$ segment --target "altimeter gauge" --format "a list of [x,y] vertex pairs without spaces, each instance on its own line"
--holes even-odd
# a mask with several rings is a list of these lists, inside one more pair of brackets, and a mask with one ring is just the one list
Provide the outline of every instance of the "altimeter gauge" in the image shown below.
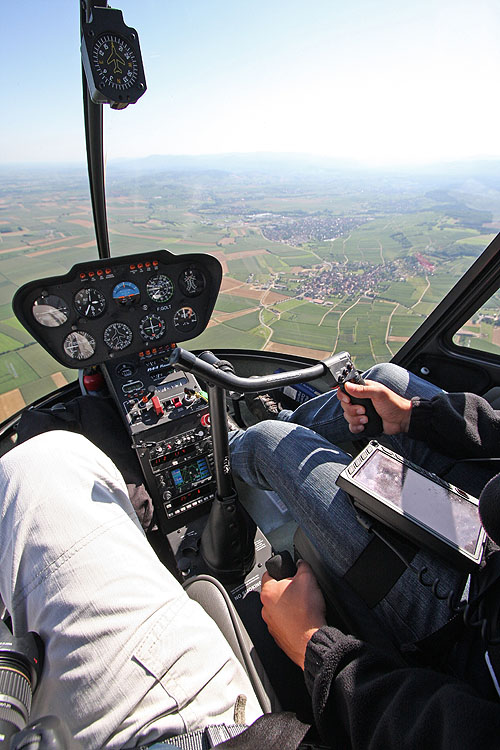
[[99,289],[88,287],[79,290],[76,294],[74,300],[75,306],[79,313],[89,318],[98,318],[104,311],[106,306],[106,302],[104,294]]
[[63,343],[63,348],[68,357],[77,360],[84,360],[90,358],[95,352],[96,346],[96,342],[93,336],[89,333],[85,331],[74,331],[67,335]]
[[109,348],[115,351],[123,350],[129,346],[132,341],[133,336],[131,328],[123,323],[117,322],[109,325],[107,327],[104,331],[103,337],[104,341]]
[[160,339],[165,332],[166,328],[165,322],[159,315],[149,314],[144,317],[140,322],[139,327],[139,331],[143,339],[147,341],[154,341]]
[[159,303],[164,303],[171,299],[174,289],[173,284],[170,278],[162,273],[149,279],[146,286],[147,293],[152,300]]
[[69,310],[68,306],[62,298],[56,295],[50,295],[46,294],[39,297],[34,301],[32,308],[32,313],[35,320],[40,324],[46,327],[58,327],[62,325],[68,320],[69,314]]
[[179,331],[186,332],[190,331],[194,329],[198,321],[197,315],[191,307],[185,306],[176,311],[173,318],[173,324]]

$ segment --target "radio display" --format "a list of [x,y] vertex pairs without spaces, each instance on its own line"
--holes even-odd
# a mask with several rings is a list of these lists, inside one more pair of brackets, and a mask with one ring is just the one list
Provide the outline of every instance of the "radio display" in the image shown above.
[[186,464],[170,471],[171,477],[174,484],[177,489],[181,489],[186,484],[191,484],[211,478],[211,473],[206,458],[200,458],[195,461]]
[[156,468],[160,466],[165,463],[181,457],[186,456],[192,453],[196,450],[196,445],[190,445],[170,452],[162,456],[151,459],[151,464],[152,468]]

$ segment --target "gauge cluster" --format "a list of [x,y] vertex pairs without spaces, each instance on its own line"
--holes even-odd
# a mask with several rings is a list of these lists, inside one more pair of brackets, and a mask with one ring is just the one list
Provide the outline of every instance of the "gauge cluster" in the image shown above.
[[219,290],[222,274],[220,263],[212,256],[197,254],[176,256],[165,249],[149,254],[131,255],[77,264],[66,275],[30,282],[19,289],[12,302],[15,314],[32,336],[62,365],[76,368],[98,364],[122,356],[146,351],[155,353],[168,345],[188,340],[200,334],[208,324]]

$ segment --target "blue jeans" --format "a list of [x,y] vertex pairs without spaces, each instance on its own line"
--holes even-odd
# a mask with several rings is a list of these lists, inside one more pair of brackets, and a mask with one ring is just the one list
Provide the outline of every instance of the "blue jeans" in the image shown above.
[[[349,498],[336,484],[337,476],[351,460],[351,456],[339,449],[336,444],[352,441],[353,437],[335,392],[329,392],[304,403],[294,411],[281,411],[278,420],[261,422],[245,431],[230,433],[232,467],[235,475],[250,485],[276,492],[287,506],[296,520],[319,551],[326,565],[338,576],[344,575],[372,538],[356,519]],[[407,570],[373,611],[398,642],[402,643],[422,638],[445,623],[451,617],[447,602],[440,601],[426,588],[419,583],[414,572]],[[363,376],[382,383],[401,395],[410,398],[416,395],[431,399],[440,389],[395,365],[382,363],[368,370]],[[395,451],[427,469],[439,474],[448,470],[453,463],[449,458],[431,451],[425,444],[401,434],[392,437],[384,436],[384,442]],[[464,575],[429,552],[419,551],[412,562],[418,569],[426,565],[430,579],[440,577],[440,590],[453,590],[460,594],[464,585]],[[477,493],[482,488],[485,480],[478,469]],[[473,479],[467,490],[474,492]],[[468,474],[473,476],[476,469],[470,468]]]

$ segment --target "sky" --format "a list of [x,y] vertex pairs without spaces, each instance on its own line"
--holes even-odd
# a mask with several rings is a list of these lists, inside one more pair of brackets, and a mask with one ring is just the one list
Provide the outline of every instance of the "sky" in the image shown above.
[[[405,164],[500,155],[500,99],[497,88],[500,77],[500,3],[496,0],[421,0],[417,3],[385,0],[126,0],[111,3],[123,11],[125,22],[139,32],[148,89],[138,103],[118,112],[105,108],[106,158],[110,159],[165,154],[207,154],[237,152],[296,152],[354,159],[367,164]],[[79,0],[18,0],[0,3],[0,65],[3,96],[0,119],[0,165],[15,162],[83,162],[84,150],[79,39]]]

